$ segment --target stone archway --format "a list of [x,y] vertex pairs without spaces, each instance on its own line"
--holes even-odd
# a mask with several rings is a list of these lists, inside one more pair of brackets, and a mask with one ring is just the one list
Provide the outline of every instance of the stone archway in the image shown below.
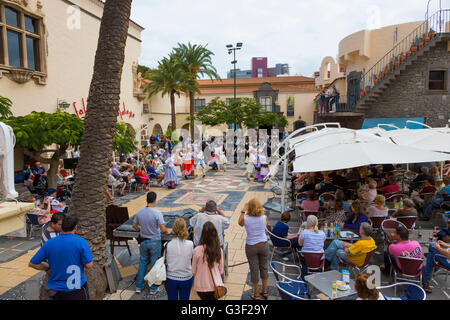
[[163,135],[163,131],[161,125],[159,124],[155,124],[153,128],[152,135],[155,136]]

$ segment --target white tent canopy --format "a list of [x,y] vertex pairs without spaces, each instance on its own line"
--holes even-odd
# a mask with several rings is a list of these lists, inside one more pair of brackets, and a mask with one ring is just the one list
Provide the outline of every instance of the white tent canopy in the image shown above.
[[294,164],[294,172],[312,172],[338,170],[374,164],[391,164],[416,163],[442,161],[450,160],[450,154],[423,150],[407,146],[400,146],[386,140],[370,133],[347,129],[342,131],[323,135],[309,140],[299,144],[295,147],[296,157]]
[[434,128],[432,129],[402,129],[396,130],[386,131],[385,136],[390,138],[394,143],[400,145],[413,147],[426,150],[430,150],[450,153],[450,128]]

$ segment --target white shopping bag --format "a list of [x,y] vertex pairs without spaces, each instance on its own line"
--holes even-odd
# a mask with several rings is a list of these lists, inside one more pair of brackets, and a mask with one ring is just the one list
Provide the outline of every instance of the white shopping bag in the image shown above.
[[166,273],[165,258],[164,256],[160,258],[159,258],[151,269],[144,278],[144,280],[148,282],[149,287],[153,285],[161,285],[166,279]]

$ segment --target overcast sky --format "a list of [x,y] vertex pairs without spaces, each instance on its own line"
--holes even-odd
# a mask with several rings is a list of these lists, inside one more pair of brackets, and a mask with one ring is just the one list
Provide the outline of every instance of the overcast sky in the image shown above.
[[[225,77],[230,68],[232,58],[224,47],[228,44],[244,43],[242,50],[237,51],[238,68],[242,70],[251,69],[251,57],[268,57],[268,66],[273,67],[277,63],[289,63],[291,75],[312,76],[314,72],[319,70],[322,59],[326,56],[337,57],[339,41],[348,35],[366,28],[372,29],[394,24],[424,20],[428,0],[163,0],[134,0],[132,10],[132,19],[147,29],[142,32],[142,52],[139,63],[154,68],[158,60],[167,55],[178,42],[208,45],[209,49],[215,53],[213,63],[221,77]],[[432,0],[430,4],[430,15],[438,10],[440,0]],[[442,0],[442,7],[449,6],[449,0]]]

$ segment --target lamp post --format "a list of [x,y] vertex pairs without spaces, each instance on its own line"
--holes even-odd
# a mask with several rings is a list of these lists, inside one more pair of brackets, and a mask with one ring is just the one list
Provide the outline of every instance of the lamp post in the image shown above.
[[[237,64],[236,55],[236,50],[241,50],[243,43],[241,42],[238,42],[235,47],[231,44],[225,45],[228,50],[228,54],[231,54],[233,51],[234,57],[234,58],[232,62],[231,62],[234,66],[233,77],[234,75],[234,101],[236,101],[236,62]],[[236,130],[237,128],[237,124],[233,124],[233,129]]]

